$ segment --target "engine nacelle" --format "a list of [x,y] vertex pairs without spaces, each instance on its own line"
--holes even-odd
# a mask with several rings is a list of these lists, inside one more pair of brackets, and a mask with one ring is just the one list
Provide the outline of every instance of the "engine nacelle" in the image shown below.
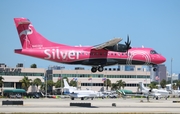
[[109,46],[104,49],[106,49],[111,51],[122,52],[126,52],[127,50],[127,46],[124,44],[117,44],[113,46]]

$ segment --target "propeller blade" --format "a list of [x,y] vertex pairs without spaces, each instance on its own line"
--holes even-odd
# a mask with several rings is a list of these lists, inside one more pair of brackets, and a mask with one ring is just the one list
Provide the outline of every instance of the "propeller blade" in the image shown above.
[[130,46],[131,42],[129,39],[129,35],[127,35],[127,42],[125,42],[127,50],[128,53],[128,49],[132,49],[131,48]]

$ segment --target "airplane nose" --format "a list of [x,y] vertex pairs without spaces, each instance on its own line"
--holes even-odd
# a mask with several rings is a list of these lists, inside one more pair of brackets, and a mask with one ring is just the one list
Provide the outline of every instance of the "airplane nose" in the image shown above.
[[161,62],[164,63],[166,60],[166,58],[162,56],[161,58]]

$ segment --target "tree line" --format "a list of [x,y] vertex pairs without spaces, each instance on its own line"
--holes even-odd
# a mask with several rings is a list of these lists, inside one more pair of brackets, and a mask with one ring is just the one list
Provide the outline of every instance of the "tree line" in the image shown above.
[[[40,91],[45,91],[46,86],[45,81],[43,82],[42,83],[41,79],[37,78],[33,80],[28,78],[27,76],[24,76],[23,79],[22,79],[18,81],[22,83],[22,89],[23,89],[27,91],[30,86],[32,85],[36,85],[38,89],[39,85],[40,87]],[[60,88],[61,86],[64,87],[64,84],[63,79],[66,79],[70,86],[75,86],[75,87],[77,86],[77,82],[73,80],[71,80],[70,83],[67,77],[62,77],[62,78],[57,80],[57,82],[53,82],[52,80],[47,80],[47,86],[50,87],[56,86],[54,87],[56,88]],[[111,80],[110,79],[106,79],[103,84],[106,88],[108,91],[108,87],[111,87],[111,90],[124,89],[126,83],[124,82],[126,81],[121,80],[117,80],[116,83],[111,83]],[[175,91],[176,90],[180,87],[180,80],[174,80],[173,83],[172,87]],[[165,85],[170,83],[170,81],[167,81],[163,79],[160,83],[160,85],[163,89],[164,88],[167,86]],[[150,89],[157,88],[158,88],[157,85],[159,83],[155,82],[152,82],[148,85]],[[3,81],[4,79],[1,75],[0,78],[0,86],[2,90]]]

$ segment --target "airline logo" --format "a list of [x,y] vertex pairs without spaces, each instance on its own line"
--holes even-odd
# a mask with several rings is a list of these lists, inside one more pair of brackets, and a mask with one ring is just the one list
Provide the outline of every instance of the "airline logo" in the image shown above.
[[19,35],[20,37],[24,34],[25,35],[30,35],[34,32],[33,31],[30,26],[32,26],[31,23],[28,27],[28,29],[24,30],[22,32],[21,31]]
[[58,49],[46,49],[45,51],[44,49],[44,54],[47,56],[43,58],[46,59],[60,59],[64,60],[68,59],[73,60],[79,59],[79,53],[74,51],[61,51]]

